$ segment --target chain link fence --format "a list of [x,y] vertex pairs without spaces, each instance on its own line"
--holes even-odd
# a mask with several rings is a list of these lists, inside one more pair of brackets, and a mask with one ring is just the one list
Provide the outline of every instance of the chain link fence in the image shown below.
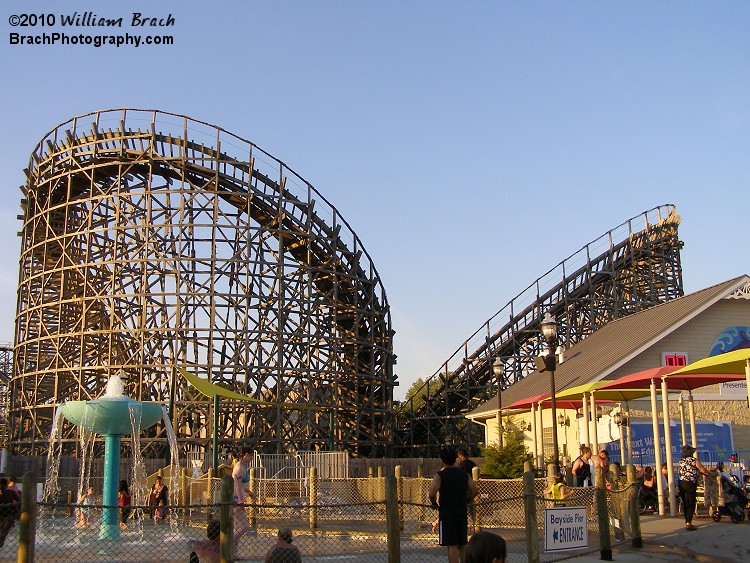
[[[431,508],[428,494],[431,478],[401,478],[397,476],[347,479],[318,479],[314,470],[302,479],[251,479],[249,486],[256,496],[251,504],[238,507],[231,502],[232,478],[191,478],[184,475],[169,485],[178,491],[159,522],[149,506],[132,506],[124,520],[120,507],[86,506],[68,502],[36,502],[32,476],[25,475],[23,505],[19,523],[12,528],[0,552],[0,563],[14,561],[39,561],[176,562],[263,561],[269,549],[276,545],[279,528],[290,528],[303,562],[339,559],[360,563],[401,561],[409,563],[446,561],[446,548],[439,546],[435,527],[437,512]],[[509,547],[508,562],[553,561],[610,548],[613,543],[640,538],[635,484],[625,485],[615,483],[612,489],[572,489],[575,493],[565,501],[568,506],[584,507],[587,515],[588,548],[554,553],[544,552],[545,510],[555,504],[542,494],[548,483],[528,472],[524,479],[504,480],[480,479],[478,496],[469,508],[469,535],[480,528],[503,535]],[[243,510],[250,528],[238,538],[233,531],[240,520]],[[106,515],[110,510],[118,514],[114,526]]]

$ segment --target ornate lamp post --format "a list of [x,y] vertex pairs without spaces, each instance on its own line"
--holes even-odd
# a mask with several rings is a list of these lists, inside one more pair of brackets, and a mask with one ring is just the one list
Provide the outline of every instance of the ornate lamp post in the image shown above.
[[557,363],[555,353],[557,341],[557,327],[554,318],[547,311],[541,323],[541,333],[547,345],[547,353],[544,357],[544,371],[550,372],[551,396],[551,406],[553,449],[554,464],[558,471],[560,470],[557,428],[556,422],[557,420],[556,403],[555,372]]
[[503,448],[503,430],[501,409],[502,407],[502,387],[504,371],[504,366],[500,358],[496,358],[492,366],[493,372],[497,380],[498,390],[498,410],[497,414],[498,436],[498,444],[499,448]]
[[[631,443],[630,430],[629,411],[621,406],[621,410],[613,415],[613,419],[619,430],[620,436],[621,464],[625,465],[632,462],[632,452],[630,451],[632,447]],[[627,453],[625,449],[627,443]]]

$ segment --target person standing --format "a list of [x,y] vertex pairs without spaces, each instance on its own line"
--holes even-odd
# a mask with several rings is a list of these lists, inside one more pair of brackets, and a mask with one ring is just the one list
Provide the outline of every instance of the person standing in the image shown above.
[[594,474],[592,482],[595,487],[596,485],[596,468],[602,467],[604,471],[604,477],[607,488],[611,488],[610,477],[609,472],[610,464],[609,455],[606,449],[602,449],[598,455],[591,458],[594,468]]
[[127,520],[131,512],[131,496],[129,492],[128,484],[126,480],[121,480],[120,482],[118,494],[118,503],[120,510],[120,528],[127,528]]
[[549,496],[553,499],[555,506],[566,506],[564,500],[572,495],[574,491],[568,491],[561,473],[556,473],[554,477],[555,482],[543,492],[544,494]]
[[678,465],[679,489],[679,494],[682,500],[686,526],[686,530],[692,531],[697,529],[692,523],[692,520],[696,506],[696,495],[698,479],[700,474],[707,475],[711,474],[693,455],[697,450],[691,446],[685,444],[682,448],[682,457]]
[[234,486],[233,501],[237,503],[234,509],[234,537],[235,553],[241,537],[249,530],[249,522],[246,510],[244,505],[248,496],[252,499],[256,497],[252,491],[247,492],[246,486],[249,482],[250,477],[248,468],[252,459],[253,450],[252,447],[247,446],[242,449],[237,462],[233,467],[232,474]]
[[78,509],[77,516],[77,521],[74,527],[81,528],[85,528],[90,525],[93,517],[92,507],[96,504],[96,498],[93,486],[89,486],[86,492],[81,495],[78,500],[78,504],[81,505]]
[[578,487],[583,487],[588,486],[591,482],[591,471],[589,461],[592,457],[592,453],[590,448],[584,445],[581,449],[581,454],[574,462],[572,468],[572,472],[574,479],[574,485]]
[[165,519],[166,513],[166,509],[168,502],[168,487],[164,484],[162,475],[157,475],[155,482],[150,491],[148,499],[148,504],[151,509],[151,516],[156,526],[159,522]]
[[457,467],[466,471],[469,475],[473,477],[473,468],[478,465],[470,459],[468,451],[465,447],[461,447],[457,449],[457,461],[458,459]]
[[[468,450],[464,447],[457,448],[457,467],[467,472],[469,476],[473,478],[473,468],[478,465],[470,459]],[[470,518],[474,519],[476,515],[476,507],[474,502],[470,502],[468,508]]]
[[433,507],[438,509],[439,519],[439,545],[447,547],[449,563],[465,563],[466,559],[467,531],[468,522],[467,507],[477,494],[477,486],[475,481],[463,470],[455,466],[457,455],[456,450],[452,448],[443,448],[440,453],[442,468],[434,477],[431,483],[429,491],[429,497]]
[[0,547],[3,547],[6,538],[10,530],[14,525],[19,516],[20,502],[20,498],[16,492],[8,488],[8,480],[5,478],[0,478]]

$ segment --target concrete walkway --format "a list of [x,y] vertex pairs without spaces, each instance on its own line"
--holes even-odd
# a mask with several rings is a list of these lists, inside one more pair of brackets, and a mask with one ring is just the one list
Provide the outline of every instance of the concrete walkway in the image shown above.
[[[631,542],[613,547],[613,560],[621,562],[660,561],[672,561],[710,563],[733,563],[750,560],[750,523],[747,519],[734,525],[728,517],[723,517],[718,523],[707,517],[694,518],[693,523],[698,529],[694,531],[686,531],[683,518],[677,517],[662,517],[650,515],[643,515],[641,521],[643,548],[633,548]],[[601,561],[599,554],[591,554],[574,558],[578,561],[589,562]]]

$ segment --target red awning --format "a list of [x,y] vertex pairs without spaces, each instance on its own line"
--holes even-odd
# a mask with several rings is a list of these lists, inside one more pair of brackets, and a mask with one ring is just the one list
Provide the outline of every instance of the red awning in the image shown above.
[[665,366],[663,367],[653,368],[623,376],[604,385],[596,390],[611,389],[635,389],[648,388],[652,380],[657,380],[660,384],[661,376],[671,372],[678,368]]
[[672,375],[672,373],[679,368],[672,366],[657,367],[623,376],[601,387],[597,391],[611,389],[631,389],[648,388],[654,379],[660,388],[662,376],[666,379],[668,390],[691,390],[710,385],[730,381],[742,380],[746,377],[742,374],[722,373],[700,374]]
[[541,394],[516,401],[513,403],[505,407],[502,407],[502,410],[513,410],[530,409],[532,405],[534,405],[538,403],[542,400],[549,397],[549,394]]
[[[532,405],[540,406],[543,408],[551,408],[551,399],[550,394],[541,394],[524,399],[519,400],[507,406],[502,408],[502,410],[526,410],[531,409]],[[582,408],[582,400],[578,399],[574,400],[570,399],[562,398],[556,400],[556,409],[577,409]],[[596,401],[599,403],[606,403],[611,401]]]

